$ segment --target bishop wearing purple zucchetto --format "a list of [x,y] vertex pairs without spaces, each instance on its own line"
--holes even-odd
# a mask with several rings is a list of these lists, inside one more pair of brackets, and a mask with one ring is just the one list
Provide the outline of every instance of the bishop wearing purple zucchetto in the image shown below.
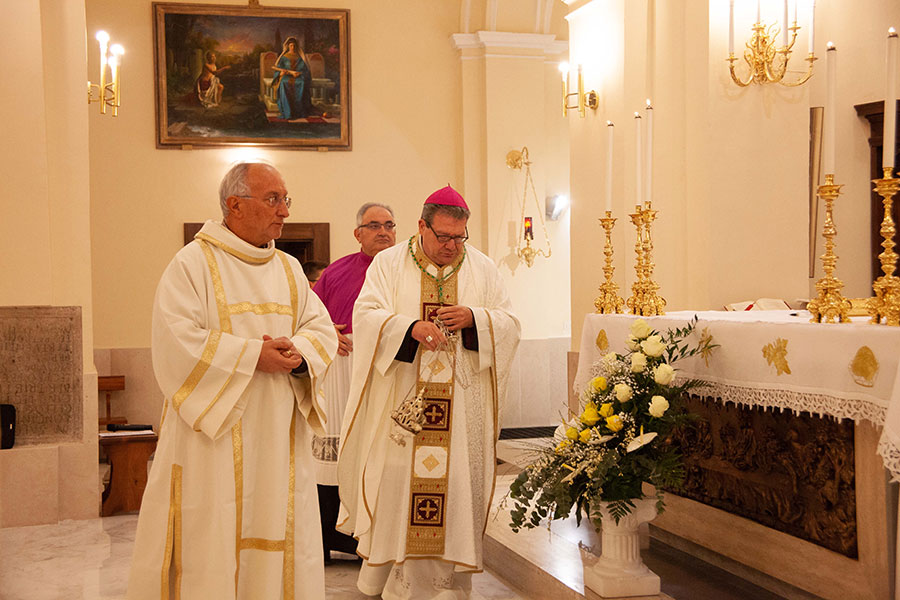
[[356,585],[365,595],[387,598],[468,598],[471,591],[471,574],[484,569],[482,540],[494,487],[498,414],[521,331],[502,279],[493,260],[467,244],[469,209],[461,194],[448,185],[430,195],[423,206],[417,234],[375,256],[354,307],[354,359],[349,398],[342,425],[338,473],[341,503],[338,529],[359,539],[357,553],[364,559]]
[[357,213],[354,235],[360,246],[360,251],[346,256],[334,262],[322,272],[313,289],[324,303],[335,326],[339,342],[338,353],[323,381],[326,414],[328,418],[325,437],[313,436],[313,454],[315,458],[323,541],[324,558],[328,561],[332,550],[351,554],[355,553],[357,544],[353,538],[335,530],[339,506],[336,469],[342,417],[347,400],[350,382],[353,346],[352,337],[353,326],[352,315],[353,307],[365,279],[366,271],[376,254],[395,244],[395,226],[392,208],[383,204],[369,202],[362,205]]

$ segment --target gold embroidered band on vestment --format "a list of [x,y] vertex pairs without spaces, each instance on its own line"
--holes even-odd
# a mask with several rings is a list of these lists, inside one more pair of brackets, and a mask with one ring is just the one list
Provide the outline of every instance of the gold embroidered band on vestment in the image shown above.
[[[455,361],[451,352],[443,350],[435,352],[421,350],[416,391],[424,389],[424,427],[414,438],[410,488],[410,503],[406,554],[411,555],[439,555],[444,554],[448,495],[450,448],[454,394]],[[458,267],[464,257],[463,253],[452,263],[439,268],[428,260],[418,245],[415,249],[415,260],[425,267],[421,276],[421,320],[434,321],[438,308],[456,303],[458,298]]]

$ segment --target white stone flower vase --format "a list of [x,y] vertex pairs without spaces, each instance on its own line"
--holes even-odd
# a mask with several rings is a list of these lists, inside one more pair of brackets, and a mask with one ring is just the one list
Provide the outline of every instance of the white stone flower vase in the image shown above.
[[660,591],[660,578],[642,563],[640,553],[639,524],[651,521],[657,515],[655,498],[634,500],[635,507],[631,513],[621,518],[617,524],[607,509],[607,503],[599,503],[592,508],[593,517],[602,517],[602,524],[600,532],[601,555],[591,566],[585,560],[584,569],[584,586],[592,590],[603,598],[611,598],[658,595]]

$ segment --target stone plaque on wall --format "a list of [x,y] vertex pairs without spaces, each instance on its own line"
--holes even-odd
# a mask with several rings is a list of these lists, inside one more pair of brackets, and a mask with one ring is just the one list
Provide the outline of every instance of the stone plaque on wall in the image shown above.
[[81,307],[35,306],[0,306],[0,403],[15,405],[17,415],[16,445],[77,441],[82,437],[83,400]]

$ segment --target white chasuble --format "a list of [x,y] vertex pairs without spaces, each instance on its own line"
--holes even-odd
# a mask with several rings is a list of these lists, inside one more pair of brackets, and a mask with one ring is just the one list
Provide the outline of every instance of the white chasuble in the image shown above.
[[[152,341],[153,368],[165,398],[158,445],[142,503],[128,589],[128,599],[185,598],[248,599],[252,598],[317,599],[324,597],[324,574],[315,478],[310,446],[312,432],[324,433],[325,416],[321,409],[321,382],[337,349],[337,340],[328,313],[316,295],[311,292],[298,262],[273,247],[258,248],[246,243],[219,224],[208,221],[193,241],[176,254],[161,278],[154,303]],[[256,372],[263,335],[289,337],[303,356],[308,372],[301,375]]]
[[[347,409],[344,414],[338,470],[342,507],[337,529],[359,538],[358,552],[371,565],[402,563],[409,559],[433,559],[455,564],[458,571],[482,570],[482,539],[494,489],[495,447],[498,435],[498,411],[504,400],[509,370],[521,332],[496,266],[487,256],[468,246],[463,261],[438,268],[421,253],[415,238],[375,255],[353,313],[354,333],[353,372]],[[409,327],[417,320],[430,317],[439,305],[458,304],[472,308],[478,340],[478,351],[465,350],[457,338],[453,360],[444,352],[432,353],[419,349],[413,364],[394,360]],[[405,399],[415,394],[420,384],[426,384],[425,427],[416,437],[397,426],[389,414]]]

